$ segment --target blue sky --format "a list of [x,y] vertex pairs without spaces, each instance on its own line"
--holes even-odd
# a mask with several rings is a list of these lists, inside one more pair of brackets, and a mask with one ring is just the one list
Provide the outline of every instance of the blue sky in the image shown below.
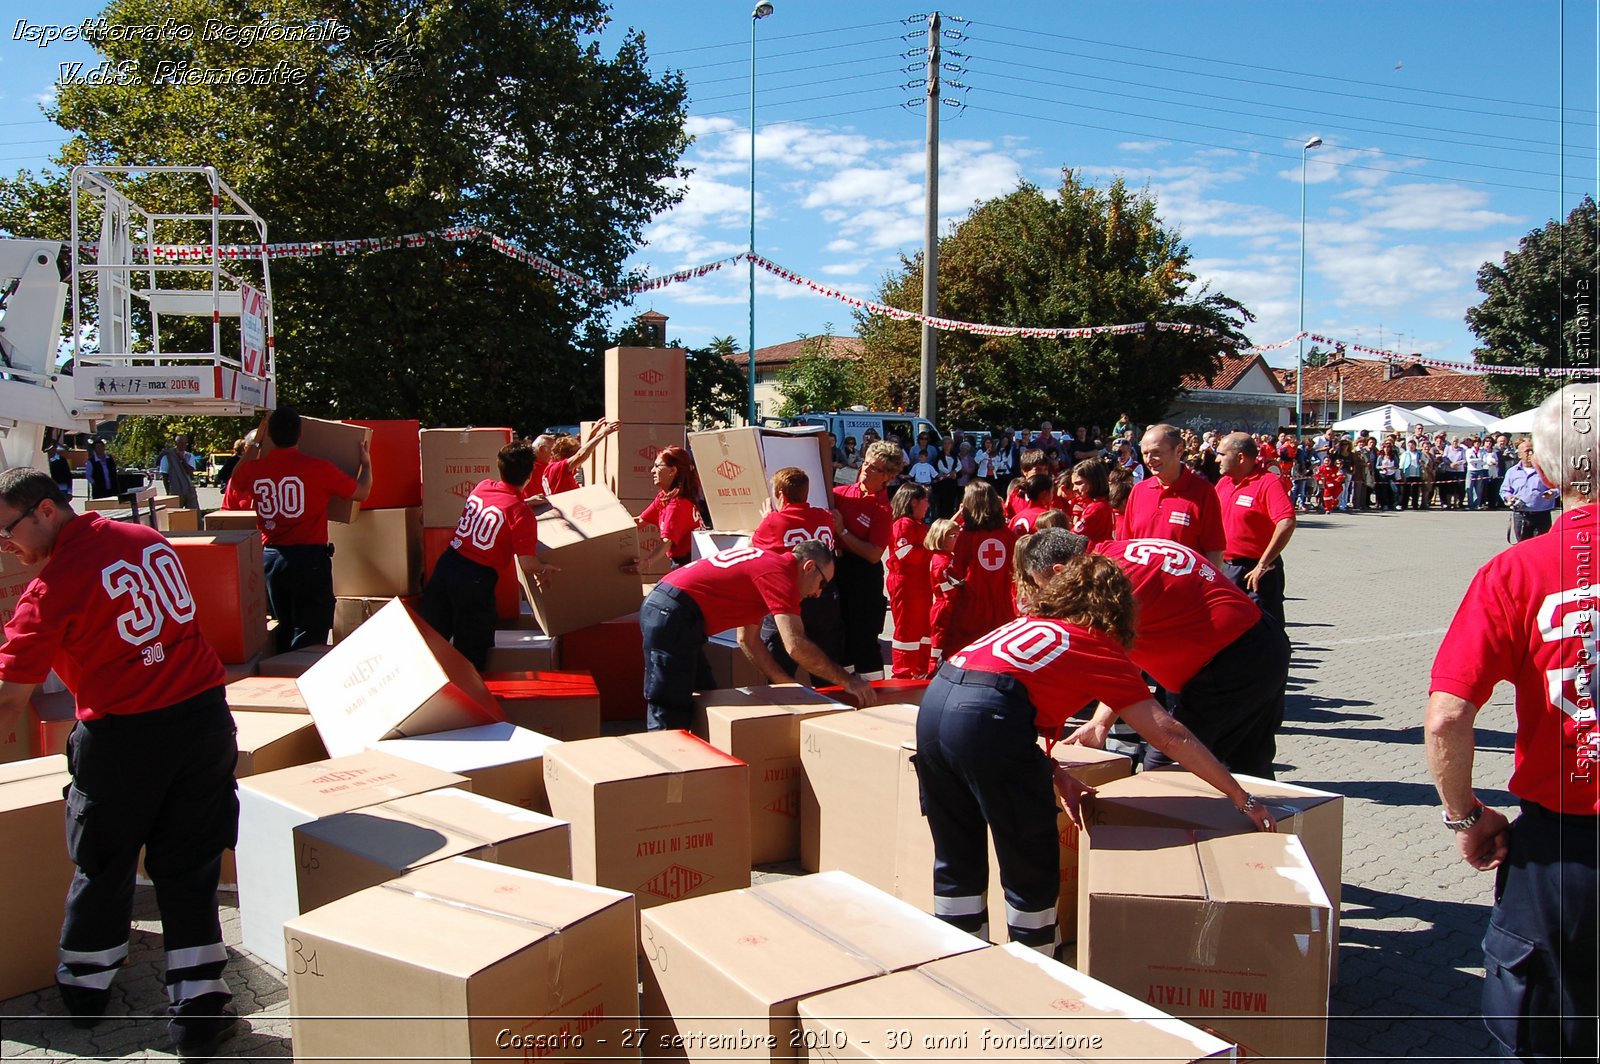
[[[1475,269],[1597,187],[1595,3],[1398,0],[1333,4],[1158,0],[1098,3],[989,1],[943,11],[966,39],[947,39],[966,107],[943,109],[940,191],[943,226],[1023,179],[1053,189],[1064,165],[1101,184],[1119,175],[1156,195],[1163,218],[1186,236],[1199,275],[1255,312],[1252,340],[1267,345],[1295,334],[1299,291],[1301,144],[1320,135],[1306,167],[1306,325],[1311,332],[1468,362],[1473,342],[1462,315],[1477,299]],[[922,47],[927,8],[864,0],[774,0],[776,14],[757,25],[757,251],[789,269],[864,299],[922,240],[924,119],[907,50]],[[625,0],[615,5],[606,45],[631,25],[645,32],[655,68],[683,71],[691,90],[688,195],[652,225],[635,264],[658,275],[742,251],[748,242],[751,0]],[[62,135],[36,113],[63,62],[90,58],[82,45],[16,41],[14,13],[0,29],[0,172],[42,167]],[[747,340],[746,274],[742,266],[643,296],[627,313],[653,308],[670,315],[669,334],[697,345],[719,334]],[[849,307],[764,275],[757,276],[757,347],[853,325]],[[67,23],[98,11],[101,4],[69,0],[53,5],[47,19]],[[1293,364],[1293,347],[1268,356],[1275,364]]]

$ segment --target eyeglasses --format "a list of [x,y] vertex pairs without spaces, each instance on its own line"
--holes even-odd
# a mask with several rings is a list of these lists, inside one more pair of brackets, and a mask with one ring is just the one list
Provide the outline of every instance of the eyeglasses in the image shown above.
[[0,528],[0,540],[11,540],[15,528],[25,519],[34,513],[43,500],[39,500],[30,506],[11,522]]

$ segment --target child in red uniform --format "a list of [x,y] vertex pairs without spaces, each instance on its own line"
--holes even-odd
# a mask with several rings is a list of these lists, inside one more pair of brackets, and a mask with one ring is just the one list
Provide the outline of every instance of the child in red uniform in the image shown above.
[[962,582],[953,619],[952,640],[958,648],[1016,617],[1011,569],[1012,547],[1016,537],[1006,524],[999,498],[988,484],[976,481],[967,487],[961,509],[962,531],[956,542],[951,570]]
[[[772,476],[771,491],[780,506],[764,516],[752,535],[751,546],[776,553],[790,553],[797,542],[814,539],[836,551],[841,519],[839,512],[810,505],[810,478],[800,467],[784,467]],[[840,660],[843,652],[844,625],[837,586],[829,582],[819,595],[801,602],[800,617],[807,636],[831,660]],[[793,677],[799,668],[788,653],[773,617],[769,616],[762,621],[760,637],[780,666]]]
[[1097,459],[1088,459],[1076,464],[1071,472],[1072,490],[1082,504],[1070,530],[1089,539],[1090,545],[1111,540],[1114,532],[1114,515],[1109,499],[1110,480],[1108,467]]
[[1345,480],[1346,474],[1337,456],[1329,455],[1319,468],[1315,476],[1316,481],[1323,486],[1323,513],[1331,513],[1337,508]]
[[1052,509],[1055,492],[1055,484],[1047,474],[1030,474],[1024,481],[1017,495],[1018,503],[1013,509],[1009,521],[1009,527],[1017,536],[1034,532],[1037,518]]
[[955,546],[961,530],[953,519],[941,519],[933,522],[924,540],[924,546],[930,554],[929,574],[932,605],[930,612],[930,669],[936,671],[944,654],[960,649],[964,644],[953,642],[952,616],[956,606],[956,595],[962,583],[950,570]]
[[898,678],[922,678],[928,675],[931,640],[930,625],[933,600],[929,575],[930,553],[925,544],[926,532],[925,520],[930,504],[929,491],[920,484],[905,484],[896,492],[890,505],[894,520],[891,533],[891,545],[886,557],[888,573],[886,584],[893,621],[891,676]]
[[676,567],[687,565],[691,559],[693,531],[701,526],[696,501],[700,493],[698,476],[688,452],[683,447],[667,446],[658,454],[652,468],[653,481],[658,490],[655,498],[637,519],[638,526],[655,525],[660,531],[659,544],[640,561],[640,568],[647,567],[665,553]]

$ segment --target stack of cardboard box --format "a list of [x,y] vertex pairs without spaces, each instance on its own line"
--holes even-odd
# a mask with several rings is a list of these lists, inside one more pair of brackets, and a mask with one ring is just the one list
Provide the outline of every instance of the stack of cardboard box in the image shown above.
[[62,827],[65,816],[64,788],[69,781],[65,757],[51,756],[0,766],[0,849],[12,857],[0,867],[0,895],[6,899],[0,910],[0,1001],[53,985],[57,961],[57,945],[67,889],[73,877],[73,866],[63,843]]
[[336,601],[332,639],[337,644],[392,597],[415,601],[422,588],[422,487],[418,421],[396,420],[392,421],[351,421],[344,424],[369,432],[373,471],[371,492],[350,524],[329,524],[330,540],[334,548],[333,579]]
[[771,476],[782,468],[793,466],[806,470],[810,481],[809,504],[825,509],[831,507],[832,454],[820,432],[746,427],[689,433],[689,443],[701,479],[714,528],[726,532],[753,532],[763,516],[763,504],[777,506],[770,493]]
[[[656,496],[652,470],[657,455],[667,446],[684,446],[686,418],[686,351],[678,348],[611,348],[604,355],[604,387],[605,417],[620,424],[618,430],[602,442],[584,468],[586,484],[609,487],[632,516],[638,517]],[[647,582],[667,572],[670,565],[664,556],[640,572]],[[648,529],[640,546],[642,555],[652,550],[659,538],[653,529]]]

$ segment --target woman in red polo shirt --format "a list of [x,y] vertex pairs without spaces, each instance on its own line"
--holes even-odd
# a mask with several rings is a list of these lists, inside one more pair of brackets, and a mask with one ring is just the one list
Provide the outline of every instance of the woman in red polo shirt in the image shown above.
[[655,525],[660,531],[659,543],[640,561],[641,568],[646,568],[665,553],[676,567],[687,565],[692,558],[692,533],[701,526],[696,501],[700,491],[698,476],[691,457],[683,447],[668,446],[657,455],[652,470],[653,481],[658,490],[656,497],[637,519],[638,526]]

